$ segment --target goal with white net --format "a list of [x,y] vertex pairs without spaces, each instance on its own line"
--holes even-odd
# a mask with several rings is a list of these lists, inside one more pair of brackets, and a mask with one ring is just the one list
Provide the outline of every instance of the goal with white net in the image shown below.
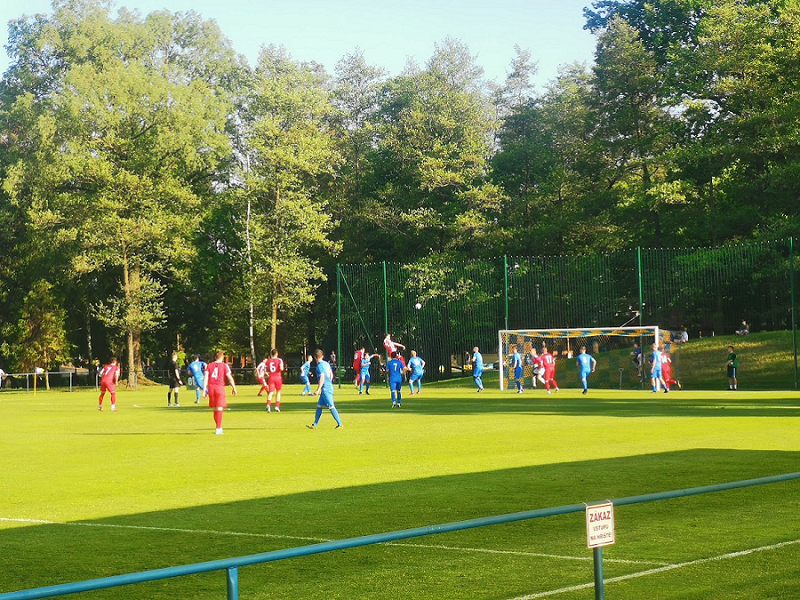
[[545,344],[556,360],[556,379],[561,387],[575,387],[579,385],[576,357],[583,345],[597,361],[596,372],[592,375],[590,385],[596,388],[619,389],[640,389],[645,385],[649,385],[649,369],[647,365],[652,343],[657,341],[670,356],[673,367],[673,376],[678,375],[680,359],[680,333],[660,329],[656,326],[641,326],[639,327],[578,328],[527,330],[500,330],[498,366],[501,390],[514,387],[514,377],[512,359],[515,346],[522,358],[524,386],[527,390],[534,385],[533,349],[540,355]]

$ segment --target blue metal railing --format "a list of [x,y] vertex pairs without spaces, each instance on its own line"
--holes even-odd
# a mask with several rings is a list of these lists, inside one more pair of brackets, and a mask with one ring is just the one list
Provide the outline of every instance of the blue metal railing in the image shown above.
[[[574,504],[428,526],[321,543],[250,555],[83,581],[5,593],[0,594],[0,600],[28,600],[61,596],[75,593],[221,570],[226,570],[227,600],[239,600],[238,568],[245,566],[357,547],[389,542],[434,534],[451,532],[492,525],[585,511],[587,503]],[[634,496],[610,500],[616,506],[628,505],[689,496],[800,479],[800,472],[685,489]]]

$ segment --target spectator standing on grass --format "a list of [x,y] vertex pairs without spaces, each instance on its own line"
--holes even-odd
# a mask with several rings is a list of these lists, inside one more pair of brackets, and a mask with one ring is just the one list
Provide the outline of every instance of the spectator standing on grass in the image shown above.
[[180,407],[179,400],[179,392],[180,388],[183,384],[181,378],[180,369],[177,361],[178,357],[177,353],[173,352],[171,355],[171,359],[168,365],[169,391],[168,392],[168,407],[172,405],[171,402],[172,397],[174,394],[174,407]]
[[341,429],[343,425],[334,403],[334,397],[333,374],[330,364],[324,360],[324,353],[321,349],[317,349],[315,355],[317,364],[316,370],[318,385],[313,394],[319,397],[316,409],[314,422],[306,427],[310,429],[316,430],[322,413],[323,407],[329,409],[331,414],[337,423],[336,429]]
[[188,366],[188,371],[194,382],[196,397],[195,404],[199,404],[203,392],[205,373],[207,366],[205,362],[201,359],[199,355],[195,354],[192,361]]
[[120,371],[118,364],[117,357],[112,357],[109,363],[103,367],[101,372],[100,393],[98,403],[98,410],[102,411],[102,404],[106,391],[110,392],[111,404],[111,410],[116,412],[116,387],[119,381]]
[[586,395],[588,392],[588,376],[595,371],[596,365],[596,359],[590,355],[586,353],[586,347],[582,345],[576,363],[578,365],[580,373],[580,377],[583,388],[582,394]]
[[223,412],[227,406],[226,393],[225,389],[227,381],[231,384],[233,396],[237,395],[236,385],[232,375],[230,367],[224,362],[224,352],[217,350],[214,362],[207,366],[206,376],[204,379],[204,397],[208,398],[210,408],[212,408],[216,428],[215,433],[217,436],[223,434],[222,422],[223,418]]
[[738,390],[738,359],[733,346],[728,346],[728,354],[726,363],[727,371],[727,375],[729,383],[729,390]]
[[482,380],[482,376],[484,369],[484,363],[482,355],[479,350],[479,347],[474,346],[471,360],[472,366],[472,372],[473,378],[478,389],[477,390],[478,394],[484,390]]

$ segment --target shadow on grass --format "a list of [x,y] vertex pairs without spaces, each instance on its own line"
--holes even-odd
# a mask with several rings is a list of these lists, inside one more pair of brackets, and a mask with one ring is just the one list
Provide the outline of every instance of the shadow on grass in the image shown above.
[[[226,503],[211,502],[183,509],[158,511],[69,524],[41,524],[0,530],[0,542],[7,557],[4,572],[0,573],[0,592],[243,555],[329,540],[541,508],[699,486],[791,472],[800,465],[800,452],[699,449],[685,451],[490,471],[341,488]],[[448,581],[461,576],[454,597],[514,597],[518,569],[504,551],[588,556],[581,516],[557,517],[410,540],[403,550],[387,547],[336,552],[321,558],[294,559],[244,571],[242,590],[264,585],[278,598],[333,597],[398,598],[397,577],[405,598],[451,597]],[[762,543],[748,527],[774,541],[797,536],[790,493],[796,498],[797,481],[695,497],[643,505],[637,525],[618,516],[621,537],[626,539],[615,550],[629,557],[668,556],[670,561],[720,552],[707,544]],[[224,588],[222,573],[92,593],[101,598],[219,598]],[[433,580],[429,575],[432,548],[451,553],[436,565]],[[508,577],[497,596],[485,592],[488,581]],[[575,577],[575,564],[552,566],[561,578]],[[527,574],[523,591],[543,585]],[[478,546],[485,549],[456,555],[452,551]],[[587,579],[591,566],[583,568],[579,580]],[[634,507],[620,507],[620,513],[630,515]],[[664,528],[672,538],[662,539]]]

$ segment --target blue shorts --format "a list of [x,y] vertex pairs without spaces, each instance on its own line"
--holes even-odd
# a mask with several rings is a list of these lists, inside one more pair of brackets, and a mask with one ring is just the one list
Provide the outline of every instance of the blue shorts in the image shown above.
[[401,378],[400,380],[390,380],[389,385],[391,391],[401,391],[403,382]]
[[369,371],[365,371],[367,372],[361,372],[360,374],[360,378],[365,381],[367,381],[371,380],[371,377]]
[[419,380],[423,377],[423,373],[418,373],[412,372],[411,377],[410,375],[409,381],[412,382]]
[[518,380],[522,378],[522,367],[515,367],[514,372],[514,378]]
[[737,377],[736,372],[738,367],[728,366],[727,371],[727,376],[730,378],[735,378]]
[[333,393],[323,389],[320,393],[318,401],[318,406],[328,408],[334,407]]
[[479,370],[474,370],[473,373],[473,378],[477,379],[481,377],[483,373],[483,370],[481,369]]
[[651,376],[651,378],[661,378],[662,376],[662,370],[660,366],[653,369]]
[[588,377],[591,373],[591,370],[582,370],[584,369],[580,370],[580,379],[584,379]]
[[301,375],[300,378],[301,383],[307,384],[309,383],[309,379],[308,376]]

